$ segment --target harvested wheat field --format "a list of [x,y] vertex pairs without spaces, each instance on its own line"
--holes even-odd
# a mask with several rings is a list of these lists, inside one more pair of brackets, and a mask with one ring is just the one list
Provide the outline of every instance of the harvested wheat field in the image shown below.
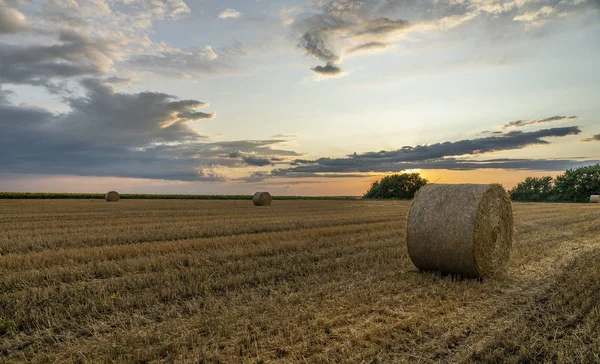
[[513,204],[516,234],[506,275],[482,281],[417,271],[409,259],[405,240],[406,218],[409,202],[337,201],[276,201],[269,207],[258,209],[249,201],[122,200],[116,205],[94,200],[0,200],[0,362],[246,362],[250,363],[285,362],[321,363],[332,362],[484,362],[513,361],[600,362],[600,208],[587,204]]

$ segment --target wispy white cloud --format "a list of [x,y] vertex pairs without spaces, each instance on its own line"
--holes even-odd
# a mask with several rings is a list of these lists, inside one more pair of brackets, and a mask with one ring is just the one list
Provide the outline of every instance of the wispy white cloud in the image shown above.
[[341,70],[341,63],[344,59],[360,53],[390,50],[390,45],[399,44],[403,40],[409,38],[414,40],[427,32],[444,32],[464,26],[478,18],[505,28],[503,31],[519,31],[541,26],[562,17],[584,13],[597,5],[597,0],[590,2],[579,0],[443,0],[412,2],[390,0],[384,1],[340,0],[319,0],[314,2],[313,11],[308,11],[295,17],[292,28],[296,34],[299,46],[305,54],[327,63],[328,65],[310,68],[315,72],[330,68],[330,64]]
[[221,19],[237,19],[243,16],[244,15],[240,12],[234,9],[229,8],[224,10],[219,14],[218,18]]
[[525,24],[527,28],[537,27],[541,26],[545,24],[552,19],[556,17],[561,16],[561,14],[557,14],[557,11],[551,6],[544,6],[539,9],[525,12],[519,15],[514,17],[513,20],[517,22],[521,22]]

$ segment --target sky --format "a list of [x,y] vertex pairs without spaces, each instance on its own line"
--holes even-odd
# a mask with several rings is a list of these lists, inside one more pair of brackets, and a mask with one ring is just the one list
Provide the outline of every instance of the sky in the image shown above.
[[279,195],[362,195],[373,181],[391,173],[416,171],[435,183],[501,183],[508,189],[528,176],[556,175],[569,168],[600,163],[600,0],[44,0],[0,0],[0,191],[63,192],[184,193],[250,194],[263,188]]

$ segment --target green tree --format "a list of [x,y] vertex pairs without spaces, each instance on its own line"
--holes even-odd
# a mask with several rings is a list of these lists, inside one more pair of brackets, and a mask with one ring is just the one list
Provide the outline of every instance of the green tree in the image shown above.
[[535,202],[550,201],[554,200],[553,178],[549,176],[543,177],[528,177],[522,182],[509,191],[512,200],[524,202]]
[[373,182],[369,190],[364,194],[364,198],[381,199],[412,199],[417,191],[429,182],[426,178],[421,177],[419,173],[403,173],[401,174],[395,174],[387,176],[378,181]]
[[564,174],[557,177],[554,184],[555,193],[559,201],[572,202],[588,202],[590,195],[596,194],[600,194],[600,164],[597,164],[568,170]]

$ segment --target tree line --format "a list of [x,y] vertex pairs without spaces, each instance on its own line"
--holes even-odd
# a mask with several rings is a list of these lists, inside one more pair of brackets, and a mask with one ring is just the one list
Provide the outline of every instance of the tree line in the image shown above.
[[600,194],[600,164],[597,164],[568,170],[564,173],[554,178],[550,176],[540,177],[528,177],[509,191],[512,200],[526,202],[588,202],[591,195]]
[[[540,177],[528,177],[507,192],[513,201],[528,202],[588,202],[591,195],[600,194],[600,163],[568,170],[555,178],[550,176]],[[364,194],[363,198],[380,199],[412,199],[418,190],[430,182],[418,173],[401,173],[387,176],[378,181],[373,182],[368,191]]]

